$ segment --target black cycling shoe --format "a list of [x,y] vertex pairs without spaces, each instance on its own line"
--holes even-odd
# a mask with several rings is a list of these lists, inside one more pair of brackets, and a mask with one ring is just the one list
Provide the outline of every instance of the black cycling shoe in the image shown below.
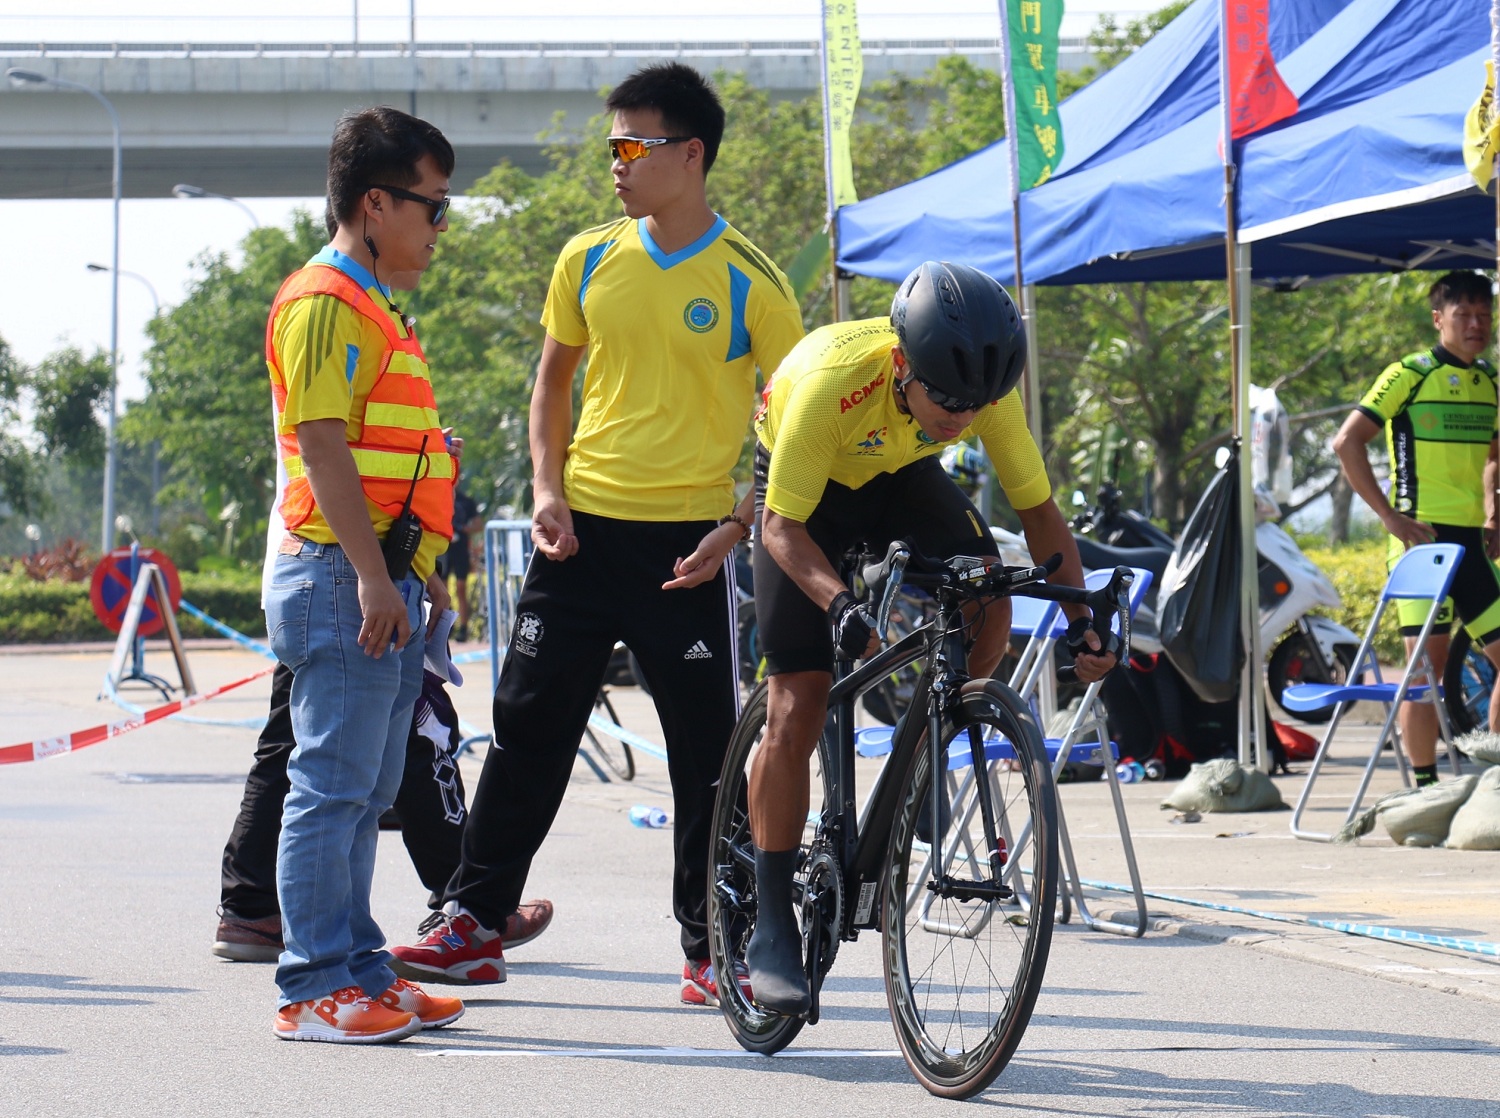
[[806,1015],[811,1009],[811,992],[802,957],[803,939],[791,898],[791,887],[798,851],[769,852],[755,847],[757,906],[755,928],[746,949],[745,958],[754,1002],[759,1008],[789,1016]]

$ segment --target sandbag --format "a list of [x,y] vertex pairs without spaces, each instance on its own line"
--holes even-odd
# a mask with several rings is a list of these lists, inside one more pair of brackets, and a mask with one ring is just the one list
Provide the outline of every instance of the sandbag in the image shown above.
[[1456,739],[1454,743],[1459,750],[1475,762],[1486,765],[1500,765],[1500,735],[1485,729],[1472,731]]
[[1480,774],[1471,795],[1453,816],[1445,844],[1448,848],[1468,850],[1500,850],[1500,767],[1490,767]]
[[1221,758],[1193,765],[1188,774],[1161,804],[1163,810],[1211,812],[1247,812],[1285,809],[1287,805],[1283,801],[1277,788],[1267,775],[1256,768],[1243,766],[1233,758]]
[[1466,775],[1423,787],[1404,789],[1382,797],[1343,828],[1334,838],[1335,843],[1349,843],[1372,830],[1377,817],[1382,823],[1396,844],[1417,847],[1441,846],[1448,836],[1453,816],[1470,796],[1478,779],[1473,775]]

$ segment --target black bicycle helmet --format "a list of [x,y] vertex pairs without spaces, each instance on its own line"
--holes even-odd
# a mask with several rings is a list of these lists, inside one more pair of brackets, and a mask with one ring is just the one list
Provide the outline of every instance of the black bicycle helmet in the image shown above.
[[1027,345],[1021,318],[1010,296],[996,280],[973,267],[945,262],[927,261],[914,270],[900,286],[892,302],[891,321],[914,377],[950,399],[984,405],[1000,398],[1017,386],[1026,363]]

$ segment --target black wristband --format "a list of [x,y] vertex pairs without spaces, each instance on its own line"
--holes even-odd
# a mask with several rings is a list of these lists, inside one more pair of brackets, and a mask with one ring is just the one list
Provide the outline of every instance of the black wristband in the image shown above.
[[828,607],[827,614],[831,624],[837,625],[843,615],[851,605],[858,605],[858,600],[852,592],[845,590],[839,593],[832,601]]

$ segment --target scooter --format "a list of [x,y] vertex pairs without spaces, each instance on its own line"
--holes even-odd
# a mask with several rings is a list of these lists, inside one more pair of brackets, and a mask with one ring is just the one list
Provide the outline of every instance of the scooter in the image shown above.
[[[1278,707],[1287,685],[1303,682],[1342,682],[1352,669],[1360,638],[1345,626],[1312,610],[1342,608],[1342,598],[1324,573],[1303,554],[1292,537],[1272,521],[1281,511],[1274,500],[1263,488],[1256,491],[1258,573],[1261,647],[1269,650],[1265,682]],[[1122,564],[1150,569],[1159,581],[1176,542],[1137,511],[1121,509],[1119,490],[1108,484],[1100,487],[1096,506],[1089,508],[1081,492],[1074,492],[1074,504],[1081,509],[1071,523],[1084,566],[1092,570]],[[1154,616],[1154,585],[1133,624],[1132,645],[1144,652],[1161,650]],[[1332,712],[1295,714],[1301,721],[1324,721]]]

